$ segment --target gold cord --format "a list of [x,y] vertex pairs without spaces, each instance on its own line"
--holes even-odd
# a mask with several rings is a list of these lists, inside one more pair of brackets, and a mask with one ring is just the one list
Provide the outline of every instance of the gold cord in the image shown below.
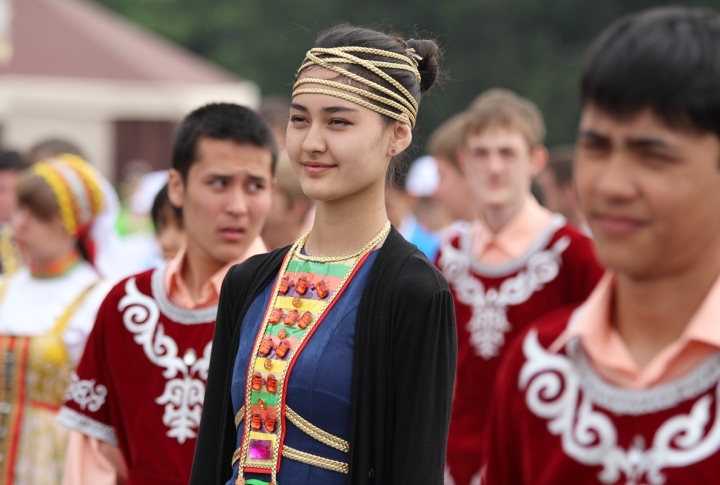
[[333,448],[346,453],[349,451],[349,444],[348,442],[325,431],[312,424],[303,418],[293,410],[286,405],[286,416],[290,422],[296,426],[299,429],[311,437]]
[[369,251],[383,240],[389,233],[391,228],[391,224],[388,220],[384,225],[380,232],[357,251],[348,255],[330,257],[328,256],[310,256],[302,254],[301,251],[304,247],[311,232],[306,233],[298,242],[298,243],[293,249],[293,255],[299,259],[304,261],[317,262],[334,262],[343,261],[355,258]]
[[[300,94],[325,94],[347,100],[415,127],[418,111],[418,103],[406,88],[381,68],[406,70],[412,72],[420,83],[421,78],[417,64],[416,55],[408,51],[408,56],[389,51],[360,47],[349,46],[334,48],[314,48],[309,51],[298,72],[315,65],[322,67],[368,87],[370,91],[325,79],[311,77],[298,80],[293,87],[293,97]],[[362,66],[394,87],[400,94],[377,83],[342,68],[337,65],[353,64]],[[393,108],[401,113],[396,113],[354,96],[331,90],[307,88],[297,89],[303,84],[318,84],[359,95]],[[402,62],[389,62],[363,59],[352,54],[353,52],[374,55],[396,60]]]

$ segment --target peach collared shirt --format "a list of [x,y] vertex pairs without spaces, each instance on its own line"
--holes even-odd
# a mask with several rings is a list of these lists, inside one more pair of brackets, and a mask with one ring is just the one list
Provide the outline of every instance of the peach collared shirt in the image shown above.
[[177,305],[185,309],[191,310],[216,305],[218,301],[223,280],[228,271],[232,266],[242,262],[253,255],[268,252],[262,239],[258,236],[251,244],[243,255],[238,259],[227,264],[210,277],[208,281],[204,283],[201,289],[201,295],[198,300],[194,300],[182,276],[182,270],[185,263],[186,247],[181,248],[177,255],[168,261],[165,274],[164,280],[168,298]]
[[500,265],[521,257],[532,245],[552,221],[553,213],[541,206],[534,197],[528,196],[517,213],[498,233],[494,233],[487,225],[483,219],[477,219],[472,224],[472,247],[474,259],[479,262],[492,265]]
[[690,320],[680,338],[665,348],[642,369],[636,364],[622,338],[611,322],[610,310],[614,288],[614,275],[609,271],[601,280],[589,298],[573,315],[570,326],[550,347],[550,352],[558,352],[570,339],[579,337],[596,370],[607,380],[622,387],[637,389],[646,388],[675,380],[691,370],[720,347],[720,277],[715,281],[708,294]]

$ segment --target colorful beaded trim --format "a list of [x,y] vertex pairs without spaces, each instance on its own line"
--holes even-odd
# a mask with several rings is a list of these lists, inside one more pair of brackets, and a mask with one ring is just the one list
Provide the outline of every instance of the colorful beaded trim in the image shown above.
[[312,334],[374,247],[388,235],[390,227],[388,223],[382,231],[359,251],[345,259],[332,258],[333,262],[314,261],[308,256],[299,256],[300,250],[304,245],[308,235],[297,241],[286,257],[280,272],[255,343],[247,377],[245,402],[251,404],[244,409],[243,439],[238,454],[240,461],[237,484],[254,483],[243,478],[243,472],[267,473],[271,475],[271,484],[277,485],[277,475],[280,465],[283,447],[286,413],[285,398],[288,380],[295,360]]

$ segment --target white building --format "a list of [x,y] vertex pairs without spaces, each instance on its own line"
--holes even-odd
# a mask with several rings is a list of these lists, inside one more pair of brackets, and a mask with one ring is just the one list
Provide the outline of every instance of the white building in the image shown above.
[[254,107],[259,103],[260,93],[256,85],[238,78],[190,52],[134,25],[116,14],[86,0],[0,0],[0,147],[22,151],[47,138],[61,138],[78,145],[92,162],[111,180],[117,180],[124,164],[137,159],[148,161],[155,169],[169,168],[172,134],[175,124],[192,109],[211,101],[227,101]]

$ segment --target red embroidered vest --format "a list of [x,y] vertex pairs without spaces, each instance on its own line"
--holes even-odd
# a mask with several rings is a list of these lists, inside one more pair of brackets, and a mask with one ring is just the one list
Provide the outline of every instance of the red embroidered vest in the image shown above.
[[603,271],[595,257],[591,241],[556,215],[550,224],[523,256],[506,264],[494,266],[482,264],[472,258],[470,225],[458,226],[441,247],[437,263],[450,285],[454,297],[458,336],[458,365],[447,453],[448,470],[445,484],[458,485],[469,485],[477,474],[481,461],[482,435],[496,374],[507,345],[534,320],[556,309],[583,301],[592,291]]
[[162,484],[185,485],[189,480],[207,378],[216,311],[216,307],[185,311],[168,300],[163,283],[164,267],[123,280],[109,293],[100,310],[80,364],[65,397],[65,404],[60,413],[60,421],[88,436],[119,446],[128,466],[128,485]]

